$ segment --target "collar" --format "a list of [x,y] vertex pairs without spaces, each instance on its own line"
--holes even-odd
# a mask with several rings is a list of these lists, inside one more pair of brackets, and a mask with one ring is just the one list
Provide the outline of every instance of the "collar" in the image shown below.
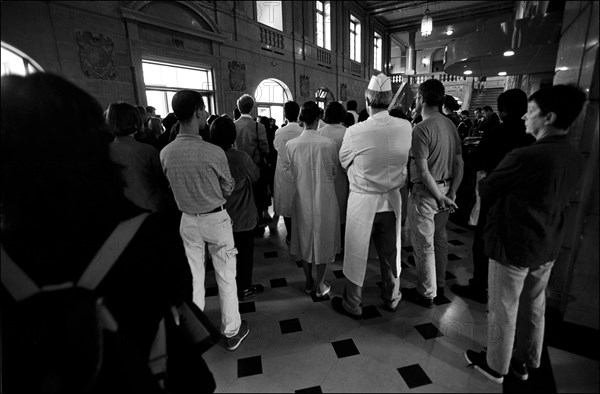
[[202,137],[200,135],[184,134],[179,133],[176,137],[176,139],[181,139],[179,138],[186,139],[199,139],[202,141],[204,141]]
[[248,118],[252,120],[253,120],[252,116],[248,114],[241,114],[240,118],[245,118],[243,117]]

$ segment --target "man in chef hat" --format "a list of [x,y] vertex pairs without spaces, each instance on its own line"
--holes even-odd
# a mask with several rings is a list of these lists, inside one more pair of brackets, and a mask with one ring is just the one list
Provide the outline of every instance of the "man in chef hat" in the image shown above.
[[339,155],[342,167],[347,173],[350,186],[347,211],[343,273],[347,277],[343,297],[333,297],[332,306],[336,311],[356,319],[362,318],[362,290],[366,269],[370,240],[372,236],[379,258],[383,285],[381,295],[386,310],[395,311],[401,298],[399,277],[400,273],[401,198],[400,189],[405,183],[405,169],[411,142],[411,124],[406,120],[389,116],[388,108],[392,100],[392,87],[390,78],[382,73],[372,77],[365,93],[366,104],[370,117],[366,120],[347,128]]

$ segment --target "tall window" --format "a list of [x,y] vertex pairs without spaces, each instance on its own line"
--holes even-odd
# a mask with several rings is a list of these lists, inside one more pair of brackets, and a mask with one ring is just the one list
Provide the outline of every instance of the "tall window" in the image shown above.
[[2,65],[1,72],[1,76],[12,74],[24,76],[28,75],[37,71],[43,71],[43,69],[32,59],[24,53],[8,44],[1,42],[1,61]]
[[283,105],[288,101],[293,100],[290,90],[283,82],[275,79],[265,79],[260,83],[255,92],[256,107],[258,116],[264,116],[275,119],[276,123],[279,125],[283,124],[284,118]]
[[282,1],[256,1],[257,13],[257,21],[278,30],[283,31],[282,22]]
[[350,58],[355,61],[361,63],[361,25],[358,19],[352,15],[350,15]]
[[382,60],[382,37],[376,31],[374,34],[374,69],[378,70],[383,71]]
[[330,1],[316,1],[316,41],[318,46],[326,49],[331,51],[331,28]]
[[215,114],[216,110],[214,100],[214,89],[212,73],[211,69],[197,68],[185,66],[144,60],[142,63],[144,79],[146,90],[147,104],[156,108],[156,113],[164,117],[172,111],[171,103],[172,99],[176,92],[182,89],[189,89],[198,91],[202,94],[207,110],[210,114]]

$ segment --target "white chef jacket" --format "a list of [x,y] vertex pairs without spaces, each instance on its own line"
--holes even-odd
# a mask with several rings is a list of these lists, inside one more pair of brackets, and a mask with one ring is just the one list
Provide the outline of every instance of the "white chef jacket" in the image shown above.
[[347,171],[350,188],[347,211],[343,273],[348,279],[359,286],[363,285],[366,269],[371,231],[375,214],[379,211],[394,210],[396,217],[396,238],[397,256],[394,274],[399,277],[401,269],[401,198],[399,190],[405,183],[409,149],[411,144],[412,132],[410,123],[406,120],[393,117],[386,111],[381,111],[366,120],[347,128],[339,155],[342,167]]
[[292,210],[291,206],[293,196],[295,192],[295,186],[293,177],[290,171],[290,166],[286,148],[286,143],[291,140],[297,137],[302,133],[303,129],[297,122],[291,122],[276,131],[273,143],[274,148],[278,151],[274,180],[274,204],[273,209],[276,214],[286,217],[292,217]]

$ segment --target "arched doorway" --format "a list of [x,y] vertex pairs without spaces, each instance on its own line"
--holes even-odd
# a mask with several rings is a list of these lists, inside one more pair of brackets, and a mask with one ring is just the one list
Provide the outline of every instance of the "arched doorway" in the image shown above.
[[258,116],[264,116],[275,119],[277,125],[281,125],[284,121],[283,105],[288,101],[293,100],[291,92],[287,85],[281,81],[273,78],[269,78],[262,81],[258,86],[254,94]]
[[42,72],[44,71],[41,66],[30,57],[23,52],[12,46],[2,41],[1,44],[1,60],[2,64],[1,73],[2,76],[11,74],[16,75],[21,75],[23,76],[31,74],[35,72]]

